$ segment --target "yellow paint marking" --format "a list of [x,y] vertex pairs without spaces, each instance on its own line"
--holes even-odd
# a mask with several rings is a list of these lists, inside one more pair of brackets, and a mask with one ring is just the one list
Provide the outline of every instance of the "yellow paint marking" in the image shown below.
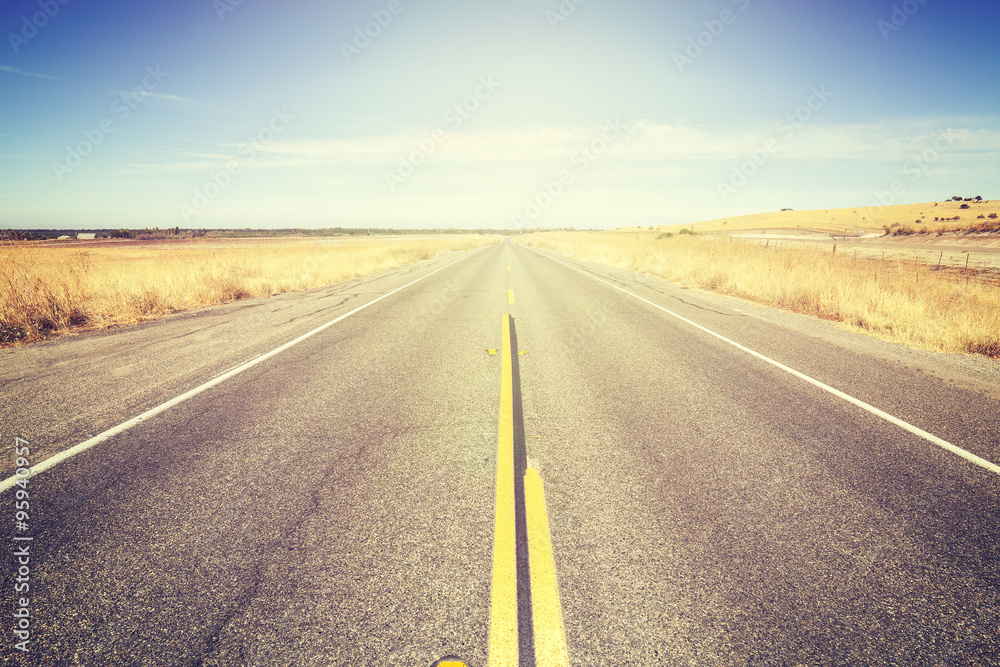
[[509,304],[514,304],[515,302],[513,289],[509,289],[508,292]]
[[438,663],[439,667],[467,667],[465,663],[457,661],[446,661]]
[[508,273],[509,271],[510,273],[510,269],[511,270],[509,266],[507,268]]
[[535,653],[536,664],[545,667],[568,667],[569,663],[552,547],[542,481],[537,470],[527,469],[524,479],[525,507],[528,543]]
[[490,348],[488,349],[487,350],[488,354],[494,356],[497,354],[497,350],[494,348]]
[[518,640],[514,470],[512,357],[511,346],[510,315],[503,315],[501,387],[495,508],[495,522],[488,659],[490,667],[517,667],[519,659]]

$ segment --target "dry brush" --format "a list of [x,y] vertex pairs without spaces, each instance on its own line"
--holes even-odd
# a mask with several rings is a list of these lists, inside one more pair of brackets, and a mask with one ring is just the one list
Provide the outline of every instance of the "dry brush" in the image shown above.
[[70,246],[48,247],[26,242],[0,246],[0,344],[6,345],[33,341],[78,329],[94,329],[139,322],[180,311],[243,299],[314,288],[432,257],[441,252],[469,249],[498,242],[498,237],[468,235],[458,238],[344,240],[339,242],[302,242],[298,240],[172,243],[98,246],[81,250]]
[[796,312],[814,315],[887,340],[923,349],[1000,357],[1000,288],[988,284],[968,283],[956,273],[937,272],[928,266],[911,263],[857,259],[817,249],[793,248],[773,252],[749,243],[694,237],[655,238],[651,235],[571,232],[530,234],[518,241],[522,243],[573,253],[579,257],[661,277],[683,286],[705,289]]

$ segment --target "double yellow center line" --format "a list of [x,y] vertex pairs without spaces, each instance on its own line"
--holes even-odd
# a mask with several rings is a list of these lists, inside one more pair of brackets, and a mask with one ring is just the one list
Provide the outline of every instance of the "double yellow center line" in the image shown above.
[[503,320],[501,387],[495,508],[495,526],[493,556],[492,591],[489,648],[489,665],[493,667],[514,666],[518,664],[517,578],[516,553],[515,486],[513,428],[513,391],[510,316],[505,314]]
[[[518,606],[518,590],[514,442],[513,348],[510,314],[504,314],[502,326],[502,361],[494,540],[489,648],[489,667],[516,667],[519,661]],[[542,481],[537,470],[528,469],[524,477],[524,503],[527,534],[535,659],[538,666],[565,666],[569,664]]]

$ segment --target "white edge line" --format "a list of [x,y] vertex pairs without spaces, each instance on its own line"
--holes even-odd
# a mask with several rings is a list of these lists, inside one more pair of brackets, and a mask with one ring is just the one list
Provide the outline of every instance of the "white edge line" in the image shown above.
[[970,462],[996,474],[1000,475],[1000,466],[976,455],[854,397],[738,343],[661,306],[612,283],[557,259],[528,246],[522,246],[553,261],[585,275],[648,304],[755,357],[811,384],[913,434]]
[[68,449],[62,451],[29,468],[29,475],[22,477],[15,475],[0,482],[0,493],[12,488],[19,480],[28,479],[92,447],[217,385],[259,364],[370,306],[390,296],[491,246],[484,246],[406,284],[382,295],[268,352],[262,354],[188,391]]

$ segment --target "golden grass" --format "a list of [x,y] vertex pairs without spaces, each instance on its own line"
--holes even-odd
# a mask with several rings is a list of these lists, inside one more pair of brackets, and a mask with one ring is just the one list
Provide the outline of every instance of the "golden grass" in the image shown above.
[[[857,235],[859,231],[883,234],[886,227],[909,228],[912,233],[931,233],[951,231],[964,232],[976,231],[977,226],[988,226],[993,223],[992,231],[1000,231],[1000,226],[995,224],[1000,216],[1000,201],[970,202],[941,201],[925,203],[831,209],[775,211],[656,227],[659,231],[677,232],[682,228],[693,228],[697,232],[730,232],[754,229],[785,229],[838,234]],[[942,221],[942,217],[951,219],[957,216],[959,220]],[[968,209],[960,209],[963,203],[968,205]],[[990,219],[989,215],[997,215],[998,218]]]
[[830,320],[889,341],[929,350],[1000,357],[1000,287],[969,283],[954,273],[936,272],[927,266],[893,261],[856,260],[819,249],[799,248],[776,251],[737,241],[684,236],[655,240],[655,233],[627,234],[619,232],[547,232],[523,236],[516,242],[575,254],[579,257],[665,278],[682,286],[700,288]]
[[75,249],[72,245],[43,246],[27,243],[0,246],[0,344],[28,342],[80,328],[94,329],[143,321],[182,310],[327,285],[435,256],[440,252],[470,249],[499,242],[499,237],[468,235],[459,237],[349,239],[304,242],[298,239],[248,242],[243,240],[125,245],[112,243]]

